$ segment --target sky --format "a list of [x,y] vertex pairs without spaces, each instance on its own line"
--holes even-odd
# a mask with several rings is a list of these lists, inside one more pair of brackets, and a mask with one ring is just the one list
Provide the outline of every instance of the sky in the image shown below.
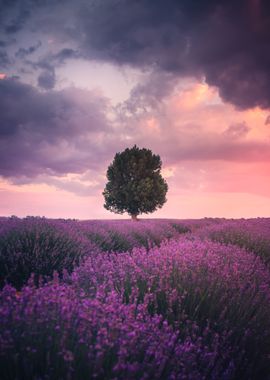
[[112,214],[103,207],[104,201],[102,193],[106,183],[106,172],[116,153],[135,145],[147,148],[160,155],[162,162],[162,174],[169,186],[166,204],[156,213],[142,216],[152,218],[192,218],[215,217],[240,218],[270,217],[270,4],[268,0],[74,0],[0,0],[0,216],[16,215],[20,217],[31,215],[55,218],[96,219],[127,218],[127,215]]

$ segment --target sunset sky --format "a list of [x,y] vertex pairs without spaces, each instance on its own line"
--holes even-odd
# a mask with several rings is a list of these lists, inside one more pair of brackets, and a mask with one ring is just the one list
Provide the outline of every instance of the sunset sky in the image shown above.
[[36,215],[57,218],[97,219],[104,218],[127,218],[104,210],[102,192],[106,183],[106,171],[115,154],[135,144],[150,149],[161,157],[163,164],[162,173],[169,186],[166,204],[160,210],[148,216],[157,218],[246,217],[270,217],[270,1],[262,0],[71,0],[0,0],[0,216],[16,216]]

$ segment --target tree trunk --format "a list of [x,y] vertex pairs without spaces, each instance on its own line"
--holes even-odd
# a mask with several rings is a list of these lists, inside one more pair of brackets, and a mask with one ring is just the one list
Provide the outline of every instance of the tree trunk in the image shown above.
[[137,214],[133,214],[131,215],[132,221],[136,222],[137,220],[138,222]]

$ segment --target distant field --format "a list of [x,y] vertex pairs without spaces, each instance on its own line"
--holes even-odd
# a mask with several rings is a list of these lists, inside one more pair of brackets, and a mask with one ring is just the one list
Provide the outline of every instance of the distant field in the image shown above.
[[232,220],[207,218],[199,220],[142,220],[138,222],[124,221],[96,221],[56,220],[29,217],[24,219],[12,218],[0,218],[0,378],[4,380],[117,379],[127,380],[152,379],[266,380],[270,378],[270,218]]

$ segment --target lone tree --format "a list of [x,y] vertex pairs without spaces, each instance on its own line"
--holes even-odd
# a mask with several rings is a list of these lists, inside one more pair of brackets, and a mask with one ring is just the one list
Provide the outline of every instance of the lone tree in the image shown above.
[[159,155],[153,154],[151,150],[145,148],[141,149],[135,145],[132,149],[127,148],[122,152],[116,154],[113,161],[109,166],[107,172],[108,183],[107,183],[103,193],[105,200],[104,207],[108,210],[120,214],[127,212],[132,218],[132,220],[137,220],[138,215],[144,213],[150,213],[162,207],[166,200],[166,195],[168,188],[167,182],[163,179],[160,173],[162,163]]

